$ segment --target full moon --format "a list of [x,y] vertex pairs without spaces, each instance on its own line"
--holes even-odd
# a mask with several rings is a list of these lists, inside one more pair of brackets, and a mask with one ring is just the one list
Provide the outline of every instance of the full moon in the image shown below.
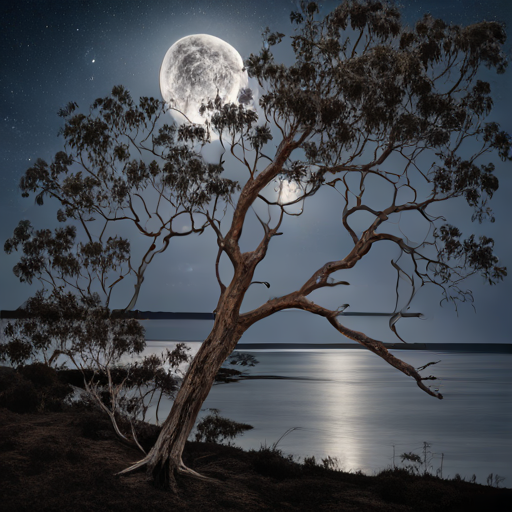
[[[206,120],[198,113],[201,104],[215,99],[217,92],[224,103],[237,102],[239,90],[248,86],[247,72],[243,70],[243,60],[235,48],[219,38],[205,34],[188,35],[179,40],[170,47],[165,56],[160,69],[160,88],[163,99],[169,106],[178,110],[186,116],[190,122],[201,124]],[[175,119],[180,122],[184,120],[177,112],[171,111]]]

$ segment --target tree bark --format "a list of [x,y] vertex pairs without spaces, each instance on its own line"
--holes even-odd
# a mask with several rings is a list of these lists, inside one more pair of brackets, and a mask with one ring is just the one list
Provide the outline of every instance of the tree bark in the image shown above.
[[[217,313],[213,328],[206,340],[202,343],[185,376],[170,413],[162,426],[162,430],[156,443],[145,458],[118,474],[123,474],[147,465],[147,472],[157,485],[175,490],[176,482],[175,478],[178,473],[188,474],[198,478],[214,480],[203,476],[186,467],[182,460],[183,449],[203,403],[207,397],[220,367],[233,351],[246,328],[239,323],[239,310],[245,294],[251,283],[255,268],[264,256],[269,242],[274,230],[266,232],[264,242],[252,253],[241,253],[237,241],[243,225],[243,214],[233,220],[231,229],[224,239],[219,239],[219,247],[226,252],[233,264],[235,273],[228,287],[221,287],[221,294],[217,307]],[[244,189],[242,195],[248,196],[252,186]],[[235,214],[246,201],[240,199]]]
[[231,315],[217,315],[212,331],[203,343],[193,360],[185,376],[181,387],[177,395],[169,415],[163,424],[158,440],[145,458],[119,474],[126,473],[142,466],[147,466],[147,472],[157,485],[166,488],[175,489],[176,483],[175,477],[178,473],[187,474],[201,479],[212,480],[186,467],[182,460],[183,449],[194,424],[201,407],[208,395],[218,371],[223,363],[236,346],[243,332],[238,328],[236,319]]

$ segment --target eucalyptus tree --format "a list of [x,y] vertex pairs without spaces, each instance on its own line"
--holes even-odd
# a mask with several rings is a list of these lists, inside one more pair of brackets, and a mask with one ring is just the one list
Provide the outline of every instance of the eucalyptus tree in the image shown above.
[[[41,168],[42,178],[24,178],[23,190],[51,193],[65,204],[63,216],[78,218],[86,228],[85,217],[106,203],[117,212],[122,206],[128,213],[104,218],[109,221],[127,219],[144,228],[134,211],[136,197],[149,217],[151,209],[132,190],[151,183],[162,203],[177,194],[177,203],[195,223],[195,230],[213,229],[217,239],[214,264],[220,292],[214,325],[191,364],[158,439],[149,454],[122,474],[144,466],[159,484],[174,486],[177,472],[205,478],[183,465],[182,450],[217,372],[249,327],[276,312],[294,308],[323,317],[342,335],[364,346],[416,382],[420,389],[437,399],[443,397],[424,382],[434,378],[415,368],[388,352],[383,343],[344,325],[340,314],[347,305],[319,306],[309,298],[316,290],[348,286],[342,272],[355,267],[372,248],[377,252],[382,243],[394,244],[402,254],[389,268],[415,285],[430,284],[439,287],[444,300],[471,300],[471,293],[459,288],[463,279],[479,273],[492,285],[507,275],[493,252],[493,239],[471,235],[465,238],[459,229],[432,213],[438,205],[462,197],[473,211],[474,220],[494,219],[487,203],[499,186],[492,159],[510,160],[511,139],[496,123],[486,121],[492,106],[490,86],[478,72],[483,66],[503,74],[507,62],[501,48],[505,41],[504,27],[496,22],[483,22],[465,27],[449,25],[426,14],[412,29],[402,24],[399,11],[388,3],[370,0],[346,0],[323,19],[315,2],[303,3],[300,11],[291,13],[293,31],[287,40],[284,34],[265,31],[262,49],[244,62],[249,74],[260,85],[259,111],[247,104],[247,90],[236,104],[221,105],[219,97],[200,107],[203,114],[209,111],[204,125],[184,124],[179,130],[166,126],[138,147],[132,138],[130,145],[155,153],[160,145],[163,167],[127,161],[127,146],[114,143],[118,128],[107,138],[107,130],[136,118],[126,96],[113,98],[112,120],[68,115],[64,133],[75,152],[83,152],[84,160],[73,158],[87,173],[68,177],[55,189],[58,178]],[[337,259],[326,262],[310,274],[303,273],[303,282],[297,289],[270,299],[251,311],[241,311],[244,297],[274,238],[284,232],[286,215],[301,215],[295,205],[306,203],[323,186],[341,200],[342,224],[351,241]],[[246,177],[235,183],[222,177],[223,163],[206,165],[193,148],[211,141],[211,133],[246,170]],[[248,252],[240,248],[241,231],[259,203],[269,209],[265,220],[258,216],[263,232]],[[413,244],[396,228],[398,220],[409,217],[426,225],[424,240]],[[276,62],[272,49],[290,40],[293,57],[287,64]],[[218,266],[224,255],[232,264],[233,276],[224,283]],[[58,176],[73,163],[66,152],[54,166]],[[384,207],[373,204],[369,190],[377,186],[387,203]],[[363,230],[354,228],[354,220],[363,211],[369,220]],[[156,241],[169,235],[167,221],[161,223],[162,231],[151,232]],[[232,208],[231,216],[221,219],[215,214],[221,205]],[[390,322],[391,329],[406,311],[397,309]],[[104,172],[103,149],[112,155]],[[98,163],[98,173],[91,175],[88,162]],[[277,184],[281,192],[277,198],[268,191]],[[110,106],[108,99],[97,106],[101,112]]]
[[[157,126],[167,109],[162,102],[153,98],[142,97],[138,105],[134,103],[128,91],[121,86],[115,86],[110,97],[96,99],[88,115],[75,112],[79,105],[70,103],[58,113],[66,121],[61,133],[65,140],[64,151],[57,152],[51,165],[40,159],[22,177],[20,187],[24,198],[35,192],[36,204],[43,205],[46,197],[56,199],[62,206],[57,213],[58,222],[70,222],[64,228],[35,230],[29,220],[22,220],[3,248],[9,253],[20,248],[23,255],[13,271],[21,281],[30,282],[37,278],[43,286],[53,289],[66,287],[83,297],[95,293],[100,294],[104,305],[108,308],[114,288],[127,277],[134,278],[134,292],[124,309],[131,310],[135,306],[147,267],[156,256],[167,249],[172,238],[202,233],[208,223],[204,214],[209,207],[209,216],[215,218],[219,203],[229,201],[238,184],[221,176],[222,164],[206,163],[202,156],[190,148],[186,142],[204,135],[204,127],[182,126],[179,130],[173,125]],[[138,234],[137,245],[143,254],[139,261],[132,259],[129,240],[119,235],[121,224],[131,224]],[[77,238],[77,229],[84,235]],[[140,159],[131,157],[134,152]],[[194,213],[204,213],[201,218]]]
[[[134,425],[144,419],[151,399],[157,400],[157,410],[163,396],[172,399],[178,386],[179,365],[189,360],[186,347],[179,343],[175,350],[129,362],[129,357],[140,357],[145,347],[144,329],[135,319],[110,309],[112,296],[126,280],[132,279],[134,291],[125,302],[124,309],[129,310],[135,306],[146,269],[156,255],[166,250],[172,238],[203,232],[208,221],[197,216],[208,204],[210,215],[215,217],[218,203],[229,199],[236,187],[235,183],[220,176],[221,166],[208,163],[189,148],[186,140],[201,129],[163,125],[156,131],[158,122],[167,109],[162,101],[143,97],[137,106],[123,87],[114,87],[111,97],[96,99],[88,115],[76,114],[77,104],[71,103],[58,113],[66,120],[62,133],[66,143],[64,151],[58,152],[50,164],[40,159],[27,171],[19,184],[24,197],[36,193],[36,204],[43,205],[47,197],[61,203],[56,218],[66,226],[53,229],[35,229],[29,220],[21,220],[4,246],[6,252],[20,251],[21,256],[13,271],[21,282],[39,281],[42,287],[23,307],[19,318],[7,325],[0,348],[0,358],[16,366],[39,360],[49,366],[70,362],[83,373],[85,388],[89,395],[110,418],[115,431],[122,440],[138,445]],[[140,236],[135,241],[143,253],[138,261],[131,253],[131,241],[119,235],[121,223],[132,225]],[[125,414],[133,424],[124,433],[118,422],[119,413]],[[136,152],[141,159],[131,159],[131,152]],[[110,399],[104,402],[105,391]]]

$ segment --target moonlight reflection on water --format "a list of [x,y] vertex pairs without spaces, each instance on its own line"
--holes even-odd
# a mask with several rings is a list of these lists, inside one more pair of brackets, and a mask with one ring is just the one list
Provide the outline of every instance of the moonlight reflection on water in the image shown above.
[[[395,463],[399,466],[401,453],[412,451],[420,454],[424,442],[429,442],[434,456],[432,463],[434,474],[444,453],[443,477],[453,476],[458,473],[469,478],[475,473],[479,482],[484,484],[490,472],[506,477],[504,486],[512,486],[512,439],[510,435],[512,424],[512,354],[430,352],[426,351],[400,352],[400,356],[416,367],[433,360],[442,360],[436,367],[437,383],[445,396],[445,400],[435,400],[418,389],[413,380],[396,371],[373,354],[364,350],[315,349],[307,351],[251,351],[261,363],[245,371],[254,376],[279,376],[285,379],[256,379],[214,386],[203,407],[203,416],[209,408],[218,408],[225,417],[253,425],[254,429],[235,440],[235,444],[245,449],[258,449],[263,443],[270,447],[290,428],[298,427],[280,441],[278,448],[297,457],[315,456],[317,462],[328,455],[338,458],[341,467],[346,470],[361,470],[370,474],[393,465],[393,447],[395,447]],[[148,349],[159,351],[164,344],[158,343]],[[159,415],[165,418],[171,403]],[[194,343],[193,352],[198,350],[199,343]]]

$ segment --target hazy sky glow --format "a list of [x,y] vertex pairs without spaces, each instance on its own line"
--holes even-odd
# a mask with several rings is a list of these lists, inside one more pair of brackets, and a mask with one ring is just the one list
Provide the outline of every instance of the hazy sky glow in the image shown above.
[[[56,205],[35,206],[33,197],[22,199],[17,186],[21,176],[38,157],[48,161],[62,148],[62,140],[57,135],[61,122],[56,112],[70,101],[76,101],[84,113],[97,97],[108,95],[114,85],[123,84],[136,100],[141,95],[160,97],[159,74],[162,59],[170,46],[185,35],[201,33],[217,36],[235,47],[244,59],[261,47],[261,33],[267,27],[291,35],[289,14],[300,2],[289,0],[184,1],[162,0],[143,2],[127,0],[91,1],[23,0],[1,7],[3,56],[0,66],[0,207],[3,221],[0,226],[0,241],[2,246],[21,218],[29,218],[37,228],[57,225],[55,218]],[[272,242],[267,259],[260,266],[254,279],[271,282],[271,289],[255,284],[249,289],[243,309],[252,309],[269,298],[292,291],[324,262],[346,255],[348,239],[341,226],[342,201],[329,186],[305,204],[304,216],[287,218],[282,230],[285,234]],[[481,278],[474,278],[466,285],[475,292],[477,315],[469,305],[461,306],[458,318],[451,306],[437,307],[441,298],[438,290],[422,288],[412,305],[412,310],[426,313],[426,320],[401,320],[399,331],[411,342],[510,342],[512,276],[496,287],[485,286]],[[212,232],[176,240],[147,272],[136,309],[148,310],[212,312],[219,294],[214,269],[217,244]],[[371,251],[357,267],[342,276],[353,285],[343,290],[329,289],[322,295],[311,299],[332,304],[350,303],[350,311],[393,312],[396,274],[389,262],[398,255],[394,246]],[[495,248],[501,263],[512,271],[512,236],[511,165],[495,161],[501,185],[492,203],[497,218],[494,224],[475,225],[468,222],[472,213],[459,202],[442,210],[449,220],[463,229],[464,235],[485,233],[495,239]],[[412,24],[426,11],[451,23],[468,24],[484,19],[502,21],[512,28],[512,5],[509,0],[402,0],[404,21]],[[267,335],[266,341],[280,341],[287,336],[302,341],[345,341],[323,320],[298,313],[288,316],[284,313],[262,323],[243,337],[251,342]],[[37,285],[20,284],[11,271],[18,257],[0,252],[0,309],[15,309],[37,290]],[[492,115],[508,133],[512,133],[511,109],[512,71],[511,67],[505,75],[485,74],[494,91],[495,109]],[[244,230],[243,251],[253,247],[261,235],[261,227],[253,216]],[[352,325],[386,341],[397,341],[384,326],[359,323]],[[416,225],[404,223],[401,227],[412,240],[421,238]],[[214,159],[220,152],[216,142],[204,153]],[[323,14],[329,12],[338,2],[321,2]],[[227,173],[235,179],[238,168],[227,161]],[[512,57],[512,34],[504,50]],[[121,295],[112,307],[122,307],[125,295]],[[277,57],[286,61],[288,53],[283,50]],[[223,261],[223,272],[229,276],[229,265]],[[282,195],[293,195],[293,190],[284,190]]]

